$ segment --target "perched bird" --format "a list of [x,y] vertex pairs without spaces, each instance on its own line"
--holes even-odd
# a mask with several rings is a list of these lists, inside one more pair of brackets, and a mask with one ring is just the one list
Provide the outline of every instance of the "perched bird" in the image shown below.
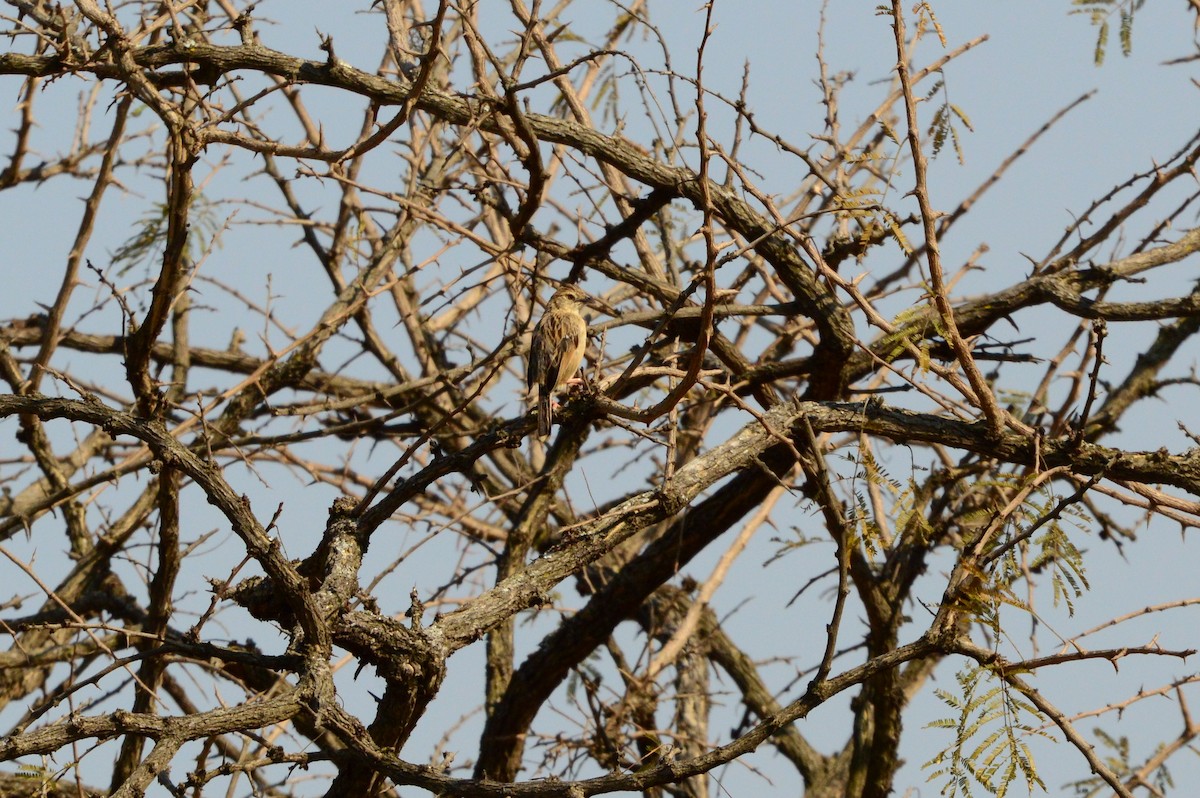
[[531,343],[527,381],[530,390],[536,389],[538,413],[538,435],[545,438],[551,431],[553,395],[568,383],[580,368],[586,346],[587,324],[580,311],[587,296],[578,286],[566,285],[558,289],[548,302],[544,313],[534,330]]

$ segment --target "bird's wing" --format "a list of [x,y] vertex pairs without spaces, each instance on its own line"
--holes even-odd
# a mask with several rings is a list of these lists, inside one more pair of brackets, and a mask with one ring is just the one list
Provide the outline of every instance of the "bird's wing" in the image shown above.
[[553,392],[556,386],[560,369],[562,341],[568,331],[561,314],[555,311],[550,311],[543,316],[536,330],[531,344],[529,382],[530,389],[536,384],[542,394],[548,396]]
[[555,317],[554,337],[548,340],[553,342],[553,353],[549,367],[543,382],[550,390],[554,390],[567,382],[579,368],[582,358],[583,350],[586,345],[586,323],[576,314],[566,314]]
[[544,332],[543,326],[539,324],[535,329],[531,341],[527,373],[527,386],[531,391],[534,386],[542,384],[541,375],[544,369],[543,359],[545,355]]
[[553,393],[558,384],[566,340],[569,334],[569,330],[560,312],[552,312],[543,317],[542,347],[538,363],[540,371],[539,383],[543,392],[547,395]]
[[564,337],[563,350],[562,356],[559,360],[560,366],[563,370],[562,379],[565,382],[575,376],[582,363],[587,344],[588,329],[586,321],[579,314],[573,314],[568,320],[567,333]]

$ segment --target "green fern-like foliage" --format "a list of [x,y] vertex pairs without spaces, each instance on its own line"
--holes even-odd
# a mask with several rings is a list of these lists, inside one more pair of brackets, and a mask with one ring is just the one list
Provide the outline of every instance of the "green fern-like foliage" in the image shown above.
[[40,798],[100,798],[100,794],[66,778],[66,773],[75,767],[75,763],[57,768],[50,767],[48,758],[43,757],[41,764],[19,763],[15,772],[0,771],[0,796],[19,795]]
[[1040,728],[1046,720],[1035,707],[1015,692],[989,668],[975,665],[956,674],[959,691],[938,690],[934,693],[953,712],[948,717],[931,722],[928,727],[952,730],[955,742],[924,764],[923,768],[930,771],[928,781],[942,783],[940,794],[949,798],[972,798],[978,788],[991,795],[1004,796],[1013,784],[1023,784],[1029,793],[1036,787],[1045,792],[1045,785],[1037,773],[1033,757],[1025,740],[1035,736],[1050,738]]
[[928,330],[940,331],[941,321],[927,304],[921,303],[904,309],[891,320],[895,330],[882,336],[875,348],[876,353],[887,362],[891,362],[908,351],[905,346],[906,341],[917,346],[920,353],[918,363],[919,370],[923,372],[927,370],[930,362],[928,354],[929,338]]
[[18,776],[24,779],[37,780],[47,784],[52,783],[56,777],[55,773],[44,765],[38,765],[26,763],[19,763],[17,770]]
[[[1097,741],[1096,750],[1102,754],[1105,765],[1123,781],[1135,775],[1135,766],[1131,759],[1131,748],[1129,739],[1124,736],[1114,737],[1098,727],[1094,732]],[[1177,786],[1164,763],[1148,775],[1139,773],[1138,778],[1151,789],[1152,795],[1165,795]],[[1068,784],[1078,798],[1097,798],[1102,795],[1106,796],[1112,793],[1111,787],[1098,776],[1093,776]]]
[[[897,244],[906,255],[914,250],[902,230],[902,223],[893,211],[882,204],[882,192],[877,188],[861,187],[839,191],[832,199],[830,207],[835,222],[842,224],[850,220],[858,224],[860,249],[864,248],[878,238],[881,231],[885,231]],[[860,162],[880,159],[879,153],[867,152],[850,157],[847,162]]]
[[1094,62],[1098,66],[1103,64],[1107,51],[1113,19],[1116,15],[1119,41],[1123,56],[1129,56],[1132,50],[1132,32],[1135,14],[1142,8],[1145,0],[1072,0],[1074,7],[1070,13],[1089,17],[1092,25],[1097,29],[1097,40],[1094,52]]
[[[151,267],[154,261],[161,256],[166,239],[168,223],[168,209],[166,203],[154,203],[144,214],[135,233],[118,247],[112,256],[112,261],[120,274],[140,264]],[[218,213],[219,206],[196,191],[192,199],[187,248],[188,259],[193,263],[199,260],[205,250],[214,244],[219,244],[219,236],[223,223]]]
[[936,111],[930,125],[930,133],[932,137],[932,151],[934,158],[938,155],[948,139],[951,143],[960,165],[966,162],[957,125],[956,120],[969,130],[974,131],[969,119],[959,106],[946,100]]
[[1083,554],[1072,542],[1061,525],[1057,523],[1047,525],[1045,534],[1033,539],[1037,552],[1032,565],[1033,569],[1047,568],[1051,572],[1055,604],[1064,603],[1072,616],[1074,612],[1074,599],[1079,597],[1089,586],[1083,568]]
[[896,497],[901,497],[903,485],[891,476],[884,465],[880,464],[869,449],[860,449],[858,452],[857,467],[855,474],[856,486],[853,492],[853,512],[852,519],[856,536],[861,543],[868,557],[874,560],[881,556],[885,546],[884,533],[873,513],[867,497],[856,485],[859,480],[884,492],[893,498],[896,507],[911,507],[911,503],[906,503]]
[[[1006,585],[1029,574],[1049,574],[1055,606],[1064,605],[1070,615],[1074,614],[1074,600],[1089,588],[1084,565],[1083,553],[1071,539],[1069,532],[1088,529],[1093,520],[1081,505],[1064,502],[1047,488],[1030,495],[1019,509],[1011,515],[1006,534],[998,539],[998,546],[1018,538],[1021,546],[1009,546],[997,569],[996,580]],[[1011,483],[1016,486],[1018,479],[1014,476]]]
[[[1005,796],[1013,785],[1023,785],[1028,792],[1046,787],[1037,773],[1028,742],[1033,736],[1053,739],[1045,732],[1049,721],[992,666],[975,665],[957,674],[958,691],[938,690],[935,694],[953,713],[929,725],[953,731],[955,741],[924,765],[931,782],[941,782],[941,796],[968,798],[977,794]],[[1055,598],[1073,611],[1073,602],[1087,586],[1082,554],[1069,535],[1074,525],[1085,529],[1091,520],[1085,510],[1044,487],[1027,495],[1017,509],[1009,508],[1002,530],[992,530],[984,555],[999,551],[984,573],[977,573],[978,587],[965,597],[964,608],[997,640],[1003,637],[999,610],[1005,606],[1028,612],[1032,611],[1013,588],[1032,573],[1045,573],[1051,577]],[[978,540],[1002,505],[1007,505],[1032,476],[1021,473],[998,472],[975,481],[981,495],[963,503],[966,508],[958,518],[967,539],[972,530]],[[1110,741],[1115,755],[1113,769],[1120,772],[1119,761],[1128,756],[1118,741]]]

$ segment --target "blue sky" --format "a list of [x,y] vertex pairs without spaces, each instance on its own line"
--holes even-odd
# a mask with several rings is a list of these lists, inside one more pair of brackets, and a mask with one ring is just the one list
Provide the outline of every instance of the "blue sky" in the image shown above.
[[[986,33],[989,40],[946,66],[946,92],[971,120],[974,131],[963,131],[963,164],[948,149],[931,165],[930,182],[934,206],[949,210],[978,186],[1017,146],[1061,109],[1089,91],[1096,93],[1036,143],[943,243],[947,263],[959,263],[984,243],[983,270],[969,278],[965,289],[981,291],[1016,280],[1057,239],[1066,225],[1095,198],[1174,152],[1200,128],[1196,62],[1168,67],[1162,62],[1195,53],[1195,32],[1184,3],[1151,0],[1137,13],[1131,56],[1122,56],[1114,33],[1104,66],[1093,65],[1096,31],[1083,16],[1070,16],[1068,0],[946,1],[933,3],[952,48]],[[718,0],[705,69],[706,87],[731,97],[738,92],[745,63],[750,65],[749,105],[762,125],[803,146],[823,127],[824,112],[815,86],[818,3]],[[1093,589],[1078,601],[1076,616],[1045,606],[1046,622],[1066,635],[1141,606],[1195,596],[1195,543],[1158,520],[1119,556],[1100,542],[1088,568]],[[25,282],[0,295],[0,314],[19,318],[51,300],[76,221],[81,186],[59,181],[32,191],[0,192],[0,248],[8,262],[54,279]],[[819,644],[824,621],[782,609],[797,586],[791,560],[764,567],[776,546],[762,535],[752,543],[716,600],[720,613],[761,613],[766,620],[739,642],[763,660],[793,650],[797,639]],[[256,11],[265,45],[310,58],[321,58],[316,31],[332,35],[339,57],[364,70],[374,70],[383,51],[382,20],[362,3],[263,0]],[[894,63],[889,22],[862,0],[834,0],[828,4],[825,53],[830,72],[853,72],[839,107],[844,125],[856,126],[877,103]],[[292,262],[306,256],[290,248],[295,233],[234,228],[210,258],[213,275],[254,267],[277,293],[280,317],[300,324],[327,301],[326,289],[296,277],[313,267]],[[1048,696],[1070,712],[1094,707],[1194,671],[1194,662],[1159,661],[1073,666],[1037,678]],[[448,726],[480,703],[479,650],[456,654],[446,685],[404,752],[412,761],[425,762]],[[909,762],[897,783],[897,795],[933,795],[918,766],[947,742],[947,732],[921,727],[946,713],[926,689],[908,718],[903,752]],[[130,225],[156,197],[153,174],[127,178],[127,194],[107,207],[90,256],[100,263],[129,235]],[[1135,423],[1110,441],[1143,449],[1185,446],[1175,425],[1180,405],[1195,407],[1194,387],[1168,392],[1169,413],[1143,407]],[[691,72],[705,17],[695,4],[659,2],[650,6],[681,71]],[[1130,737],[1140,756],[1182,722],[1176,704],[1160,699],[1135,706],[1107,727]],[[77,83],[68,78],[46,88],[38,106],[42,150],[64,148],[70,139]],[[1194,611],[1186,610],[1154,617],[1111,639],[1180,648],[1198,645]],[[766,190],[784,194],[804,176],[796,162],[761,141],[748,143],[744,154]],[[1035,749],[1051,796],[1066,778],[1084,772],[1079,755],[1061,743]],[[824,751],[844,741],[845,695],[800,724]],[[1107,351],[1116,380],[1154,330],[1150,324],[1115,333]],[[311,531],[333,494],[316,489],[291,498],[284,521]],[[331,97],[314,105],[331,140],[356,136],[358,122]],[[794,794],[799,784],[765,747],[747,761],[771,773],[771,792]],[[722,775],[724,788],[737,797],[764,792],[762,778],[735,764]],[[572,22],[585,40],[612,12],[608,3],[582,3]],[[1136,241],[1171,204],[1161,201],[1131,221],[1124,246]],[[1170,762],[1178,785],[1200,784],[1200,768],[1186,752]],[[384,583],[394,607],[421,576],[403,572]],[[478,732],[478,713],[451,738],[450,749],[473,750]],[[636,141],[652,135],[636,103],[626,117],[625,135]],[[372,675],[339,675],[348,694],[367,702]],[[632,42],[642,69],[659,67],[654,42]],[[237,196],[252,185],[223,177],[211,190],[219,196]],[[894,246],[870,259],[865,268],[887,269],[900,255]],[[1188,287],[1197,277],[1195,258],[1169,272]],[[730,119],[713,105],[712,136],[729,136]],[[916,58],[919,65],[944,54],[931,36]],[[888,202],[903,207],[907,173],[902,171]],[[1013,649],[1025,655],[1025,620],[1015,621]],[[1044,335],[1037,318],[1021,318],[1021,336]],[[689,574],[703,578],[719,551],[689,566]],[[256,504],[268,518],[276,499],[264,488]],[[521,631],[520,644],[533,645],[544,623]],[[782,684],[790,666],[774,663],[763,668]],[[321,202],[322,185],[300,181],[298,188]],[[112,112],[102,108],[92,134],[107,129]],[[953,665],[939,672],[937,687],[952,686]],[[585,506],[589,486],[573,485],[573,499]],[[1178,293],[1177,284],[1156,295],[1153,283],[1139,289],[1155,296]],[[397,551],[414,542],[400,533],[390,544]],[[235,225],[256,217],[253,208],[242,208]],[[293,557],[309,551],[304,540],[293,540]],[[802,524],[811,512],[801,505],[791,511]],[[239,242],[273,240],[276,245],[259,249]],[[252,163],[221,174],[249,174]],[[15,104],[12,80],[0,85]],[[822,747],[820,727],[835,729]],[[932,573],[929,598],[941,595]],[[1181,370],[1194,366],[1194,358],[1176,363]]]

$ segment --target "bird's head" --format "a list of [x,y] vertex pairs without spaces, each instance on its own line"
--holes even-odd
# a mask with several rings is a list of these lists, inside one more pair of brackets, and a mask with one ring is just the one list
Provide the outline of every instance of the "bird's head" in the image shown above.
[[564,285],[559,288],[550,299],[546,306],[547,311],[556,310],[577,310],[587,301],[587,295],[582,289],[573,285]]

